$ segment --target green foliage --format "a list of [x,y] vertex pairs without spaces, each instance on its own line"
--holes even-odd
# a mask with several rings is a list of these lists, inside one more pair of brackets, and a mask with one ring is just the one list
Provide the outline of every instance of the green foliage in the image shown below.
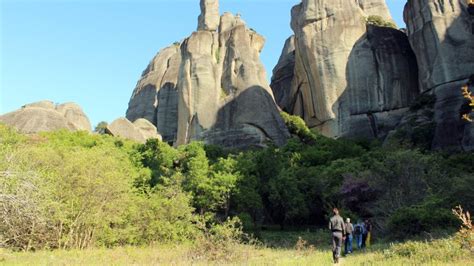
[[[8,210],[0,214],[0,241],[7,247],[23,250],[35,250],[45,248],[86,248],[95,246],[138,245],[185,242],[202,243],[206,250],[213,250],[225,240],[240,241],[233,232],[241,232],[241,226],[229,227],[218,222],[236,216],[241,217],[243,227],[260,234],[260,228],[269,224],[287,228],[294,226],[326,226],[330,210],[335,206],[339,207],[343,215],[353,218],[372,218],[377,231],[397,239],[417,236],[424,233],[450,229],[457,225],[448,213],[452,206],[460,204],[471,210],[474,202],[473,173],[474,160],[471,153],[447,154],[405,149],[398,147],[386,148],[369,142],[327,138],[308,129],[301,118],[281,113],[293,136],[283,147],[270,146],[266,148],[239,152],[197,142],[182,146],[177,149],[157,140],[150,140],[144,145],[106,135],[61,131],[24,136],[0,124],[0,209]],[[220,255],[226,248],[215,251]]]
[[399,239],[410,237],[420,234],[420,232],[433,232],[436,230],[442,229],[446,230],[454,227],[458,224],[455,218],[449,209],[444,207],[442,200],[435,198],[430,198],[419,204],[413,205],[406,207],[402,207],[398,209],[390,216],[388,224],[392,236]]
[[106,134],[106,130],[108,125],[108,123],[104,121],[100,121],[102,122],[99,122],[96,126],[94,130],[95,133],[102,134]]
[[[151,180],[150,172],[141,165],[137,151],[138,145],[123,140],[117,146],[117,140],[111,136],[92,135],[82,132],[73,132],[62,131],[47,133],[28,139],[3,126],[0,129],[0,155],[3,160],[0,166],[0,205],[4,211],[0,215],[3,222],[0,226],[2,243],[8,247],[25,250],[48,248],[85,248],[97,245],[109,246],[119,244],[146,244],[157,241],[162,242],[192,240],[198,231],[193,223],[194,219],[193,210],[190,206],[190,197],[175,184],[147,189],[139,180]],[[141,190],[136,190],[138,183]]]
[[300,138],[302,141],[306,143],[314,141],[316,137],[315,133],[314,133],[308,128],[306,124],[302,118],[298,116],[290,115],[289,114],[284,112],[280,112],[280,114],[289,130],[291,134],[293,134]]
[[194,258],[205,259],[211,261],[227,262],[239,259],[241,259],[244,254],[240,251],[241,247],[240,246],[245,240],[249,241],[249,237],[243,232],[241,223],[238,217],[233,217],[235,218],[229,219],[222,223],[216,223],[210,224],[205,220],[199,225],[204,234],[199,237],[191,251],[191,253]]
[[141,161],[145,167],[151,168],[152,174],[151,179],[142,181],[143,184],[147,183],[152,187],[158,184],[163,183],[177,172],[176,168],[179,161],[180,157],[179,151],[171,147],[165,142],[161,142],[156,139],[150,139],[143,146],[139,147],[139,151],[141,155]]
[[392,22],[384,20],[385,19],[380,16],[376,15],[371,15],[367,17],[366,22],[369,25],[373,25],[381,27],[387,27],[397,29],[397,26]]
[[447,264],[454,262],[452,261],[462,260],[470,257],[470,254],[466,250],[460,249],[458,244],[452,239],[440,239],[429,242],[409,241],[405,243],[393,244],[387,249],[383,251],[384,259],[407,259],[413,263],[413,261],[418,262],[415,264],[430,264],[434,262],[443,262]]
[[415,111],[419,110],[423,108],[433,108],[436,101],[436,96],[433,94],[431,94],[425,93],[416,98],[416,100],[410,105],[410,109],[411,111]]
[[[9,223],[6,231],[12,234],[4,236],[11,246],[27,250],[45,247],[73,248],[86,248],[93,244],[108,227],[120,219],[123,214],[123,207],[129,203],[133,180],[138,177],[138,172],[127,154],[105,139],[101,145],[94,135],[89,138],[80,132],[74,133],[58,132],[44,136],[48,138],[49,142],[41,142],[37,145],[18,147],[18,152],[7,154],[11,156],[15,154],[15,162],[5,166],[0,171],[7,173],[7,178],[2,179],[2,205],[11,211],[21,215],[22,210],[32,209],[27,216],[13,217],[7,219],[13,219],[18,218],[21,224]],[[15,236],[16,229],[30,235],[28,243],[21,241]]]
[[188,241],[195,239],[199,233],[198,229],[195,225],[197,218],[193,213],[194,209],[190,205],[191,198],[188,194],[184,193],[179,185],[176,184],[168,186],[158,186],[145,194],[134,195],[134,200],[132,205],[128,206],[128,212],[122,223],[117,225],[120,229],[118,234],[111,234],[104,241],[106,245],[121,244],[138,244],[161,243],[176,243]]
[[219,64],[221,59],[220,57],[221,49],[219,46],[218,48],[215,52],[215,58],[217,63]]

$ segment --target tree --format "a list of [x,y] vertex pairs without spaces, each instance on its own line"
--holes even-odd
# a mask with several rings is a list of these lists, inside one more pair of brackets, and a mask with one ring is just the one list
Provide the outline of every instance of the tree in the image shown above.
[[106,128],[107,130],[108,123],[104,121],[102,121],[98,123],[95,128],[94,131],[95,132],[99,134],[105,134],[106,132]]
[[388,27],[392,28],[397,29],[397,27],[393,22],[387,21],[383,18],[381,16],[375,15],[371,15],[367,17],[367,24],[382,27]]

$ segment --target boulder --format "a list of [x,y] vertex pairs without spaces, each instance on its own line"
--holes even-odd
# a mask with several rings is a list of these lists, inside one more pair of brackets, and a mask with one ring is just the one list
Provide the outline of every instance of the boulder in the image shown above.
[[141,143],[145,143],[147,139],[155,138],[161,140],[162,139],[160,135],[156,133],[156,127],[147,120],[145,119],[139,119],[133,123],[127,119],[122,117],[115,120],[110,124],[106,127],[106,133],[116,137],[120,137],[131,140]]
[[138,119],[132,124],[141,132],[145,139],[159,139],[161,142],[162,140],[162,136],[161,136],[157,133],[157,129],[152,123],[145,119],[139,118],[141,119]]
[[47,131],[53,131],[63,129],[75,131],[80,130],[91,131],[91,126],[89,120],[82,110],[81,107],[74,103],[70,103],[57,105],[50,101],[42,101],[28,104],[17,110],[0,116],[0,122],[7,124],[16,128],[23,133],[29,134]]

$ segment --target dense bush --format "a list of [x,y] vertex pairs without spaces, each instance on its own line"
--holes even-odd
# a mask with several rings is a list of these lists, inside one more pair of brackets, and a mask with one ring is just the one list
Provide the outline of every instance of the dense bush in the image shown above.
[[0,226],[2,245],[25,250],[47,248],[86,248],[93,245],[140,244],[167,240],[172,241],[190,238],[192,234],[192,208],[188,205],[189,197],[177,189],[170,192],[168,188],[159,188],[148,193],[140,192],[133,184],[139,179],[149,179],[150,172],[140,166],[133,144],[106,136],[92,135],[82,132],[71,133],[63,131],[45,134],[28,139],[24,138],[4,126],[0,126],[1,135],[0,150],[1,163],[0,196],[0,206],[4,211],[0,213],[2,222]]

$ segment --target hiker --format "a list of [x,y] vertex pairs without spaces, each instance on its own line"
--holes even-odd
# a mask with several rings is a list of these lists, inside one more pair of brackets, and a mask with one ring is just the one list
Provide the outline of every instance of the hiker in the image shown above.
[[366,248],[367,244],[367,240],[369,232],[367,227],[368,223],[368,220],[366,219],[363,224],[364,226],[362,232],[362,244],[361,246],[363,249]]
[[346,218],[345,229],[345,254],[351,254],[353,250],[352,249],[353,234],[354,228],[351,222],[350,223],[350,218]]
[[344,222],[342,218],[339,214],[339,209],[335,208],[334,207],[333,212],[334,215],[330,218],[329,227],[332,233],[333,255],[333,259],[335,263],[338,263],[340,258],[342,242],[343,242],[343,238],[345,234],[345,227]]
[[362,238],[364,227],[364,225],[361,220],[358,220],[357,224],[354,227],[354,235],[357,247],[360,250],[362,247]]
[[367,233],[366,241],[365,245],[368,247],[370,247],[371,243],[371,237],[372,225],[370,220],[368,219],[367,218],[365,225],[365,226]]

